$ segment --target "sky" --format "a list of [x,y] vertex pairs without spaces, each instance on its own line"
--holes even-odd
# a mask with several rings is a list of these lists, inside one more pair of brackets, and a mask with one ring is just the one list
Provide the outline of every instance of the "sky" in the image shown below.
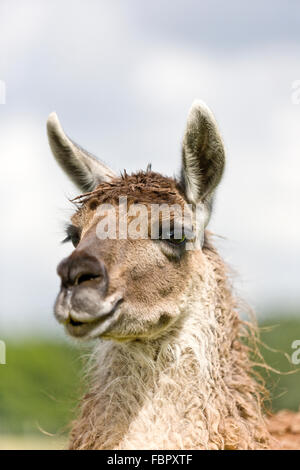
[[181,142],[190,105],[196,98],[204,100],[215,114],[225,144],[227,161],[226,172],[217,194],[214,213],[208,228],[221,237],[216,241],[224,258],[234,270],[236,290],[262,315],[273,309],[297,309],[300,304],[299,272],[300,248],[299,204],[300,200],[300,100],[295,95],[300,77],[300,3],[295,0],[235,1],[153,0],[149,2],[134,0],[0,0],[0,78],[6,86],[5,104],[0,104],[0,196],[2,228],[0,235],[0,254],[1,258],[0,334],[42,331],[61,335],[51,312],[59,287],[56,266],[72,249],[59,243],[64,237],[64,225],[73,211],[68,199],[79,193],[53,160],[47,141],[45,126],[49,112],[56,111],[67,134],[86,149],[97,155],[116,171],[145,169],[151,161],[153,170],[172,176],[180,171]]

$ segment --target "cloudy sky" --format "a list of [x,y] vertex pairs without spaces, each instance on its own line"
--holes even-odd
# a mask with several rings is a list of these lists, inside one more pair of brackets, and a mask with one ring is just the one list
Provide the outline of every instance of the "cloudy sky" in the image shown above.
[[251,1],[153,0],[149,2],[137,0],[0,0],[0,79],[6,83],[6,103],[0,105],[1,207],[0,333],[30,331],[37,328],[56,333],[60,331],[52,317],[52,306],[59,284],[55,271],[58,261],[70,251],[70,246],[60,246],[64,223],[72,212],[67,198],[77,195],[76,190],[56,165],[48,147],[45,125],[48,114],[55,109],[68,135],[111,165],[114,170],[144,169],[149,161],[155,170],[172,176],[180,169],[180,146],[188,110],[195,97],[206,101],[216,115],[227,150],[227,172],[219,190],[210,229],[225,238],[218,243],[225,258],[239,274],[236,279],[237,290],[262,313],[274,307],[296,308],[300,303],[300,293],[298,265],[300,258],[300,225],[299,212],[300,190],[300,105],[293,95],[293,84],[300,79],[300,3],[295,0]]

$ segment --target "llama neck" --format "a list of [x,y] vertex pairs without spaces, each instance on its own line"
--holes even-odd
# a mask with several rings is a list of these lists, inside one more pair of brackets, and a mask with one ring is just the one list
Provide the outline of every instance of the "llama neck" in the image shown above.
[[234,352],[234,361],[230,361],[225,351],[218,351],[216,336],[201,329],[196,336],[185,332],[191,330],[191,317],[186,324],[187,329],[180,329],[172,335],[172,342],[168,336],[158,342],[123,344],[108,342],[102,343],[95,352],[98,358],[97,366],[94,371],[93,382],[90,392],[84,399],[82,415],[73,431],[73,448],[130,449],[189,449],[256,448],[264,447],[267,437],[255,392],[257,385],[244,370],[247,358],[243,352],[237,348]]

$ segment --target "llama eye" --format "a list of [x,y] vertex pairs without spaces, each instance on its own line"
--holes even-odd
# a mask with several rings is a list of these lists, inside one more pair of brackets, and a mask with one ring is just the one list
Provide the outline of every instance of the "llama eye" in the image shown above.
[[166,235],[159,238],[161,242],[161,248],[165,256],[171,261],[179,261],[184,254],[185,249],[186,245],[187,239],[186,235],[184,233],[179,239],[179,233],[171,229]]
[[181,238],[175,238],[175,234],[174,231],[171,231],[170,234],[170,238],[166,240],[168,242],[174,245],[180,246],[185,244],[186,242],[186,236],[183,234]]
[[74,247],[76,247],[79,243],[80,239],[79,235],[74,235],[70,237],[70,239]]
[[160,240],[161,240],[169,244],[169,245],[178,246],[184,246],[187,240],[185,235],[183,233],[181,237],[182,238],[178,238],[178,234],[176,234],[174,230],[171,230],[166,237],[162,236],[160,236]]
[[81,232],[79,228],[73,225],[69,225],[66,230],[67,236],[62,242],[62,243],[66,243],[70,241],[71,241],[74,247],[75,247],[79,244]]

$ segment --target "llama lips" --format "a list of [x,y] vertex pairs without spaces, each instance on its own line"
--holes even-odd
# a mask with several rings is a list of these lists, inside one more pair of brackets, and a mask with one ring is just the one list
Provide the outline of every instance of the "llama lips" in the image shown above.
[[108,312],[104,310],[100,317],[83,321],[78,320],[74,314],[70,313],[66,322],[65,323],[65,327],[68,333],[72,336],[79,338],[92,339],[98,337],[102,334],[114,323],[118,320],[120,313],[118,307],[122,302],[122,297],[114,303],[113,307]]
[[70,315],[65,325],[66,328],[68,333],[72,336],[79,338],[83,338],[87,336],[90,337],[89,332],[90,333],[104,323],[111,317],[111,313],[109,313],[99,318],[92,322],[81,322],[74,320],[72,316]]
[[95,289],[79,288],[71,289],[62,288],[57,298],[54,309],[55,316],[59,322],[65,326],[67,331],[71,336],[84,338],[85,337],[89,338],[98,336],[108,328],[117,318],[117,308],[123,300],[123,292],[118,291],[103,299]]

